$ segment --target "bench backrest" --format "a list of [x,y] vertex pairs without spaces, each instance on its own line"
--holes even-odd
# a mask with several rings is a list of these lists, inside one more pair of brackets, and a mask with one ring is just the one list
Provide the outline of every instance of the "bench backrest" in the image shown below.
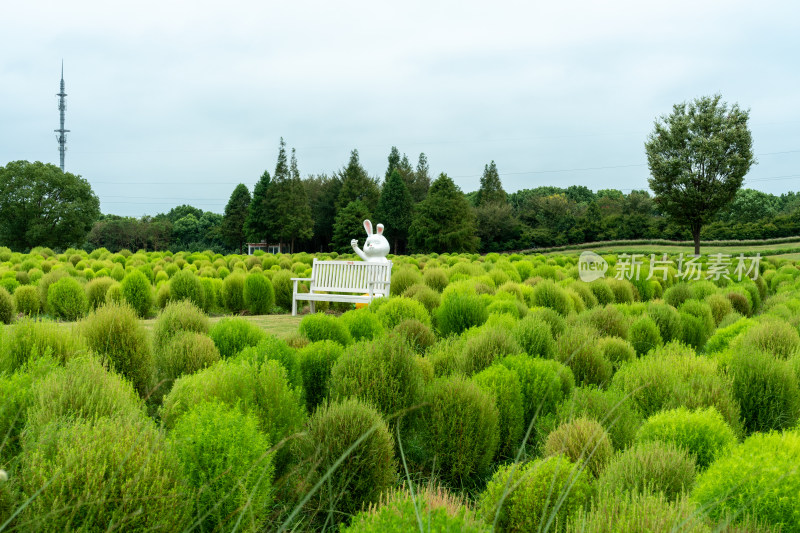
[[319,261],[315,258],[313,262],[310,288],[312,292],[319,291],[365,293],[369,291],[368,281],[385,282],[381,284],[374,285],[374,293],[379,294],[389,295],[392,263],[390,261],[385,263],[378,263],[358,261],[337,261],[333,260]]

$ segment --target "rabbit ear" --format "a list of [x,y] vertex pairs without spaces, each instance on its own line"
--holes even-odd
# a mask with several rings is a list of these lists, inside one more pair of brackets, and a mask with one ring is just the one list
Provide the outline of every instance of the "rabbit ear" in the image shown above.
[[364,220],[363,224],[365,229],[368,236],[371,235],[372,235],[372,225],[370,221],[368,220]]
[[384,229],[384,225],[382,224],[378,224],[377,227],[377,233],[378,235],[382,235]]

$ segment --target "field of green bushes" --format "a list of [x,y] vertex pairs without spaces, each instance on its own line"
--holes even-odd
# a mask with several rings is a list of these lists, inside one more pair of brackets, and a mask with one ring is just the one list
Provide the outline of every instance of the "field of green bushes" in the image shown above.
[[[649,280],[646,257],[640,279],[580,281],[576,257],[561,255],[426,255],[394,257],[391,295],[361,309],[338,303],[318,305],[318,313],[303,316],[296,331],[273,334],[247,318],[287,313],[291,305],[292,277],[308,277],[314,255],[222,255],[210,253],[127,252],[34,249],[27,255],[0,248],[0,409],[0,531],[298,531],[397,532],[417,531],[734,532],[800,531],[800,271],[792,260],[762,257],[756,278],[683,280],[674,268]],[[605,256],[612,269],[620,258]]]

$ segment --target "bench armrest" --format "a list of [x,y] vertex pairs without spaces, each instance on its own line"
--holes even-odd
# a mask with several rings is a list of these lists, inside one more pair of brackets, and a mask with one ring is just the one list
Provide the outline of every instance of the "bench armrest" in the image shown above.
[[290,278],[292,282],[293,281],[311,281],[315,278]]

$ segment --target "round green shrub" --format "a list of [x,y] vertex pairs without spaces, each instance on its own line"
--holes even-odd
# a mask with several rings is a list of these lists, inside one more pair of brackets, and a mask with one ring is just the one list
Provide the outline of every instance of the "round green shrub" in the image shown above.
[[9,324],[13,322],[16,317],[16,311],[17,313],[15,298],[4,288],[0,287],[0,323]]
[[249,360],[251,362],[261,364],[265,361],[270,360],[274,360],[278,362],[283,366],[287,373],[287,378],[290,385],[298,388],[302,387],[302,377],[300,371],[298,352],[284,340],[271,334],[266,334],[265,338],[258,342],[256,346],[247,347],[240,351],[237,357]]
[[276,271],[271,280],[275,295],[275,305],[283,309],[290,310],[292,307],[293,289],[292,274],[286,270]]
[[153,364],[152,355],[146,332],[138,319],[136,312],[129,305],[108,303],[91,312],[80,324],[80,331],[92,351],[97,354],[115,370],[131,381],[138,393],[144,398],[148,395],[152,386]]
[[155,321],[153,328],[154,351],[158,352],[166,346],[174,335],[180,332],[188,331],[207,334],[210,326],[208,318],[195,304],[187,300],[179,300],[168,304],[159,314]]
[[699,477],[692,492],[692,499],[699,505],[707,509],[710,516],[717,518],[728,516],[738,517],[748,512],[773,526],[780,527],[781,531],[794,532],[800,531],[800,477],[796,474],[800,460],[800,436],[795,431],[785,433],[755,434],[733,449],[730,453],[719,458]]
[[221,295],[222,297],[222,303],[226,310],[232,313],[237,314],[243,311],[247,308],[244,298],[244,288],[246,276],[241,273],[234,272],[226,277],[223,282]]
[[47,308],[49,313],[56,318],[72,321],[84,316],[87,312],[88,302],[83,288],[77,280],[71,277],[63,277],[48,287],[47,299],[48,303]]
[[163,348],[156,351],[154,359],[155,387],[149,399],[156,405],[164,395],[169,392],[175,380],[180,376],[194,373],[210,366],[220,360],[220,353],[211,338],[205,334],[192,331],[180,331],[170,336]]
[[682,331],[680,315],[676,309],[668,304],[656,302],[650,302],[647,306],[647,315],[654,320],[659,329],[663,342],[666,343],[676,340],[680,340]]
[[597,306],[599,303],[598,299],[592,291],[587,283],[579,281],[575,281],[568,286],[571,289],[579,295],[583,301],[585,308],[590,309]]
[[700,319],[703,327],[706,331],[708,337],[713,332],[716,326],[712,311],[709,305],[704,302],[691,299],[685,302],[679,307],[679,312],[692,315]]
[[136,312],[139,317],[146,317],[153,305],[153,290],[149,280],[140,270],[134,270],[121,281],[121,289],[123,300],[129,304]]
[[519,377],[516,372],[500,364],[494,364],[475,375],[472,379],[485,391],[493,396],[499,415],[499,442],[498,457],[502,459],[513,459],[516,455],[524,430],[523,423],[524,419],[523,396]]
[[391,296],[398,296],[404,293],[406,289],[413,285],[420,283],[423,283],[423,277],[415,266],[408,265],[404,265],[398,268],[394,268],[391,277]]
[[588,284],[589,288],[599,304],[604,306],[615,302],[615,298],[614,293],[608,283],[603,279],[598,279]]
[[615,336],[624,339],[628,339],[629,329],[628,319],[615,305],[607,305],[602,307],[597,307],[585,313],[580,315],[579,319],[582,323],[591,325],[599,332],[601,336]]
[[538,356],[546,358],[552,356],[555,345],[549,324],[545,322],[538,317],[533,315],[528,315],[517,322],[512,331],[512,335],[522,350],[530,356]]
[[27,316],[34,316],[39,314],[40,306],[40,301],[37,288],[35,286],[25,285],[18,288],[13,295],[17,312]]
[[556,456],[521,464],[502,465],[494,474],[479,498],[478,512],[487,524],[494,525],[496,531],[520,532],[525,531],[565,531],[566,519],[589,504],[593,491],[589,473],[575,465],[563,456]]
[[453,287],[449,287],[443,295],[441,303],[436,312],[436,322],[439,333],[443,336],[461,333],[469,328],[482,325],[488,317],[485,300],[472,290],[460,287],[455,290],[449,290]]
[[440,268],[426,268],[423,273],[423,282],[432,289],[440,293],[446,288],[449,283],[449,279],[446,272]]
[[603,386],[612,379],[613,367],[599,347],[597,334],[594,329],[583,326],[578,326],[565,332],[556,342],[556,359],[569,367],[573,371],[577,384],[591,384]]
[[199,308],[204,308],[204,291],[201,282],[195,274],[188,270],[182,270],[175,273],[172,277],[169,283],[169,296],[171,300],[176,301],[187,300]]
[[[293,447],[301,473],[292,477],[296,480],[293,492],[298,500],[308,495],[321,477],[330,472],[329,477],[320,488],[313,493],[303,509],[303,522],[337,524],[371,504],[376,503],[383,492],[396,482],[396,464],[393,441],[386,423],[375,409],[356,399],[352,398],[339,402],[335,402],[320,406],[309,420],[302,437],[294,441]],[[344,454],[347,459],[335,468],[335,464]]]
[[352,338],[347,327],[344,323],[333,316],[322,313],[317,313],[304,316],[299,325],[298,331],[312,342],[316,342],[326,340],[331,340],[345,346],[352,342]]
[[606,280],[614,295],[615,303],[632,303],[634,299],[635,288],[631,282],[627,280],[620,280],[615,278],[611,278]]
[[567,322],[563,317],[551,309],[547,308],[538,308],[534,310],[531,310],[528,316],[531,316],[548,324],[550,327],[551,332],[554,338],[556,338],[563,334],[567,327]]
[[376,315],[382,323],[387,329],[393,329],[401,322],[407,319],[415,319],[429,326],[431,325],[431,321],[430,316],[426,308],[419,302],[410,298],[398,296],[391,298],[377,310]]
[[708,358],[698,356],[688,347],[675,343],[671,343],[650,352],[645,356],[620,368],[614,376],[612,383],[612,387],[630,396],[637,406],[641,414],[646,418],[664,409],[670,409],[682,406],[691,409],[714,406],[738,435],[741,429],[739,401],[734,397],[732,380],[720,371],[715,361]]
[[422,415],[424,448],[429,455],[428,459],[439,475],[445,481],[459,485],[468,484],[470,480],[479,479],[487,474],[499,444],[498,410],[491,395],[483,391],[476,383],[458,375],[436,381],[429,386],[425,396],[430,406]]
[[346,326],[350,333],[354,341],[370,340],[383,333],[384,329],[383,325],[376,315],[368,309],[356,309],[344,313],[339,318]]
[[436,490],[421,486],[416,488],[413,494],[405,490],[399,490],[386,497],[380,505],[361,512],[354,516],[349,526],[342,528],[342,533],[384,533],[388,531],[410,531],[419,529],[419,519],[424,520],[423,524],[427,531],[435,531],[459,533],[490,533],[491,528],[477,519],[461,500],[449,494],[443,489]]
[[629,333],[630,341],[638,355],[643,355],[662,344],[662,340],[658,326],[649,316],[641,316],[631,326]]
[[[520,382],[523,399],[523,427],[527,429],[532,420],[536,417],[542,417],[554,412],[556,407],[571,390],[574,385],[574,380],[569,369],[554,361],[535,358],[524,355],[514,355],[503,358],[500,363],[517,373]],[[567,371],[568,381],[565,389],[558,367],[562,367]]]
[[27,430],[29,434],[42,432],[47,425],[63,419],[93,421],[103,417],[111,417],[140,420],[145,416],[143,403],[129,382],[123,379],[116,373],[106,370],[101,363],[91,353],[74,357],[62,367],[53,368],[48,374],[33,382],[31,390],[31,402],[27,415]]
[[431,315],[440,304],[441,300],[441,296],[438,292],[424,284],[415,284],[405,290],[402,294],[405,297],[412,298],[422,304]]
[[748,317],[752,315],[752,305],[749,299],[744,295],[738,292],[730,291],[726,296],[730,301],[735,311],[744,316]]
[[603,337],[598,342],[599,348],[607,359],[611,362],[614,370],[620,368],[623,364],[636,358],[636,350],[630,342],[617,337]]
[[705,299],[705,303],[708,304],[711,309],[717,328],[725,316],[726,316],[734,311],[731,302],[724,295],[717,293],[709,295]]
[[580,417],[563,423],[548,435],[544,444],[544,452],[546,456],[553,456],[564,455],[574,463],[582,465],[594,476],[598,477],[612,456],[614,451],[611,441],[603,426],[598,422],[590,418]]
[[527,308],[518,300],[510,298],[494,298],[487,307],[487,312],[489,315],[496,314],[506,314],[515,318],[519,318],[527,314]]
[[118,282],[114,282],[108,289],[106,293],[106,303],[114,303],[119,304],[124,303],[123,296],[122,298],[121,284]]
[[637,493],[663,493],[668,500],[675,501],[681,493],[692,488],[696,475],[695,460],[684,451],[671,444],[657,441],[636,444],[617,454],[608,464],[598,480],[598,486],[600,490],[621,492],[622,491]]
[[729,363],[729,372],[732,377],[732,392],[741,407],[741,414],[745,429],[749,432],[777,430],[794,427],[800,415],[800,391],[798,387],[798,380],[789,362],[777,359],[768,353],[753,351],[753,352],[736,352]]
[[681,282],[670,287],[664,292],[663,299],[665,303],[675,308],[679,307],[685,302],[694,297],[692,290],[689,284],[685,282]]
[[706,468],[716,459],[726,454],[737,442],[736,435],[714,407],[691,411],[682,406],[676,409],[662,411],[653,415],[643,424],[638,433],[637,438],[639,442],[659,441],[673,444],[695,458],[698,469],[702,471]]
[[714,335],[709,338],[704,348],[705,352],[709,354],[719,353],[727,349],[735,339],[752,326],[755,324],[751,319],[741,318],[725,327],[722,323],[720,328],[715,331]]
[[704,346],[712,331],[706,328],[701,318],[685,312],[680,312],[681,328],[681,335],[680,340],[685,344],[697,350],[701,350]]
[[421,372],[415,361],[415,354],[409,345],[396,334],[391,333],[371,341],[363,341],[348,348],[336,361],[331,371],[329,386],[332,399],[342,400],[349,397],[355,397],[373,406],[385,417],[389,417],[417,403],[422,393],[423,383]]
[[193,506],[194,520],[200,530],[206,531],[231,529],[238,525],[248,531],[260,531],[265,525],[272,501],[273,454],[266,453],[270,446],[269,439],[258,429],[258,420],[251,414],[245,414],[234,408],[218,402],[203,402],[195,406],[179,420],[168,436],[168,441],[175,450],[181,465],[183,475],[193,492],[190,502]]
[[93,421],[76,421],[65,424],[51,424],[33,440],[25,443],[20,458],[20,470],[26,473],[20,477],[23,494],[32,495],[17,522],[34,531],[105,531],[111,524],[125,531],[152,530],[184,530],[191,524],[190,503],[185,494],[176,457],[165,445],[163,438],[152,422],[102,417]]
[[256,315],[267,314],[271,312],[275,304],[275,298],[273,286],[269,279],[260,273],[253,273],[247,275],[244,284],[244,302],[251,314]]
[[69,273],[64,269],[60,268],[56,270],[49,271],[43,276],[42,276],[37,285],[39,292],[41,307],[43,311],[49,314],[53,314],[48,305],[48,295],[50,286],[61,279],[69,277]]
[[522,349],[510,335],[502,328],[491,328],[487,326],[482,328],[477,334],[467,339],[462,354],[462,370],[467,375],[472,375],[488,367],[503,356],[521,353]]
[[313,413],[329,395],[331,372],[336,361],[342,356],[344,349],[341,345],[333,341],[327,340],[309,344],[299,351],[299,363],[305,397],[307,413]]
[[95,309],[105,303],[107,292],[110,286],[117,282],[108,276],[101,276],[93,279],[87,283],[85,287],[89,308],[91,310]]
[[561,287],[551,280],[543,280],[534,287],[532,295],[532,301],[533,305],[552,309],[561,315],[566,316],[572,311],[573,307],[572,301],[566,291]]
[[426,352],[432,345],[436,343],[436,337],[431,328],[418,320],[414,319],[406,319],[400,323],[394,328],[394,332],[404,339],[412,348],[416,352],[422,354]]
[[63,363],[73,356],[86,350],[86,345],[82,338],[52,322],[39,321],[30,319],[24,319],[17,322],[14,326],[6,340],[4,349],[0,351],[0,360],[2,364],[0,371],[4,370],[10,373],[22,367],[31,361],[48,355],[60,362]]
[[266,333],[256,325],[242,318],[223,318],[210,329],[209,334],[213,340],[223,358],[233,357],[246,347],[255,346],[266,337]]
[[739,349],[746,352],[755,351],[766,352],[780,359],[786,359],[796,352],[800,342],[800,336],[795,328],[787,322],[777,318],[769,318],[755,324],[744,333],[739,343]]

